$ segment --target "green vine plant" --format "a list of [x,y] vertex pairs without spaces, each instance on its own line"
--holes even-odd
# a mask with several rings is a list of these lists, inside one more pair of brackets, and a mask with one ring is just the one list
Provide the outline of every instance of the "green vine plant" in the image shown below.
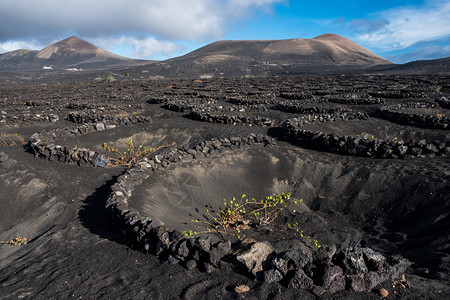
[[[244,193],[239,200],[234,197],[230,201],[224,200],[224,208],[214,215],[209,209],[205,209],[205,220],[192,219],[192,222],[206,225],[206,231],[183,231],[186,237],[203,233],[216,232],[225,235],[235,236],[239,239],[244,239],[246,236],[243,231],[262,225],[271,225],[285,209],[292,205],[299,205],[303,200],[291,200],[291,193],[281,193],[268,196],[261,200],[249,199]],[[310,236],[305,236],[302,231],[298,229],[298,223],[290,224],[288,223],[285,228],[297,231],[301,237],[306,239],[314,243],[315,247],[320,248],[321,246],[317,240],[311,240]]]
[[19,135],[16,133],[13,137],[13,138],[10,137],[5,134],[1,134],[0,137],[0,145],[4,146],[5,147],[11,146],[15,146],[19,144],[23,146],[24,145],[26,144],[25,140]]
[[163,148],[176,144],[174,143],[167,145],[162,145],[155,148],[148,148],[142,144],[138,146],[135,145],[132,139],[128,139],[126,143],[127,147],[126,151],[122,152],[115,148],[109,146],[106,142],[102,145],[102,149],[106,151],[112,155],[106,157],[109,161],[108,166],[113,167],[131,167],[136,165],[143,161],[153,153]]
[[24,237],[18,237],[9,241],[0,241],[0,244],[7,244],[17,246],[19,246],[27,244],[27,239]]

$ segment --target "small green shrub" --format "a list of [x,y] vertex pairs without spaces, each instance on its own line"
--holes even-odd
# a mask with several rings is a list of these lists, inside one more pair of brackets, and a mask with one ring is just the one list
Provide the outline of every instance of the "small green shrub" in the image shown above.
[[[224,208],[214,215],[209,209],[205,209],[205,220],[193,220],[194,223],[200,223],[206,225],[206,231],[184,231],[184,236],[189,236],[213,231],[221,234],[235,236],[240,239],[247,237],[243,231],[261,225],[271,225],[283,211],[290,206],[297,205],[303,201],[302,199],[298,200],[292,200],[290,193],[282,193],[280,194],[274,194],[258,201],[255,198],[249,199],[245,194],[239,199],[234,198],[230,201],[224,200]],[[288,224],[282,227],[297,231],[303,238],[310,240],[310,236],[304,236],[302,231],[298,229],[298,223],[292,224]],[[319,248],[321,247],[316,240],[312,240],[315,246]]]
[[115,148],[109,147],[107,143],[102,144],[102,149],[108,152],[113,156],[107,156],[109,161],[108,166],[113,167],[123,167],[121,166],[129,167],[134,166],[141,162],[155,151],[168,147],[175,143],[168,145],[164,145],[154,148],[148,148],[142,144],[136,147],[132,139],[128,139],[126,143],[127,147],[126,151],[122,152]]
[[19,144],[23,146],[24,145],[26,144],[25,140],[19,135],[17,133],[12,137],[5,134],[1,134],[0,137],[0,145],[5,146],[3,147],[11,146],[15,146]]
[[101,80],[106,83],[111,83],[117,80],[110,74],[105,74],[107,75],[103,76]]
[[21,238],[22,237],[18,237],[9,241],[0,241],[0,244],[6,244],[18,246],[27,244],[27,239],[25,237]]

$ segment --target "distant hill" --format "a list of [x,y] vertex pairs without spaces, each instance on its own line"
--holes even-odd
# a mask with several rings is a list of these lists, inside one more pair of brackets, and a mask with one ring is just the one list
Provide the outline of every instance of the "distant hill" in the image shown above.
[[[34,72],[32,78],[41,76],[42,70],[51,68],[62,72],[56,78],[64,76],[76,76],[72,73],[63,70],[70,69],[96,70],[100,72],[107,70],[116,70],[120,74],[128,73],[135,77],[149,77],[162,76],[166,78],[195,78],[268,76],[304,74],[370,73],[388,74],[435,73],[450,73],[450,58],[410,62],[402,65],[395,65],[348,39],[334,34],[326,34],[310,39],[265,40],[217,41],[182,56],[162,61],[136,60],[120,56],[107,51],[79,38],[73,36],[48,46],[41,50],[26,50],[22,49],[0,54],[0,70],[6,78],[14,73],[21,73],[20,77],[26,77],[24,73]],[[79,74],[78,78],[87,75]]]
[[420,74],[443,73],[450,73],[450,56],[445,58],[436,59],[430,60],[420,60],[397,65],[381,67],[381,66],[377,68],[377,72],[385,74]]
[[45,68],[64,69],[72,68],[83,69],[105,69],[150,63],[152,61],[136,60],[120,56],[107,51],[77,37],[73,36],[50,45],[39,51],[22,49],[2,54],[0,54],[0,70],[5,71],[5,70],[12,71],[41,70]]
[[347,70],[363,69],[377,65],[390,65],[391,63],[348,39],[334,34],[326,34],[312,39],[265,40],[245,41],[218,41],[191,52],[183,56],[155,63],[140,69],[153,75],[160,75],[171,78],[176,77],[205,77],[268,76],[292,74],[333,72]]

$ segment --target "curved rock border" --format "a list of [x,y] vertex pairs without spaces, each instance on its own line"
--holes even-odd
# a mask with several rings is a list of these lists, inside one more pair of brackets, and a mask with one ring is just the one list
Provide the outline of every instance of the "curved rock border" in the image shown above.
[[44,159],[50,161],[57,161],[69,164],[81,166],[105,167],[108,165],[109,161],[106,156],[98,152],[83,148],[56,145],[53,143],[46,143],[41,141],[39,134],[36,133],[31,136],[26,146],[30,152],[34,154],[35,157]]
[[56,122],[59,120],[59,116],[57,114],[49,113],[34,113],[14,114],[8,113],[4,111],[0,111],[0,123],[17,123],[40,122]]
[[416,98],[425,98],[427,97],[427,93],[423,91],[414,91],[409,89],[407,90],[397,90],[383,91],[379,91],[369,92],[369,96],[370,95],[374,97],[387,98],[395,99]]
[[118,117],[110,115],[97,114],[93,112],[70,112],[66,117],[66,119],[74,123],[82,124],[89,123],[94,123],[98,124],[100,123],[104,123],[105,128],[110,125],[130,125],[138,123],[147,123],[151,122],[151,118],[143,116],[136,116]]
[[33,153],[36,158],[40,158],[51,161],[55,161],[82,166],[106,167],[109,162],[105,155],[101,154],[98,152],[83,148],[64,146],[55,144],[55,140],[66,137],[73,137],[96,131],[101,131],[114,128],[117,126],[115,125],[106,125],[103,123],[89,123],[73,128],[68,127],[55,129],[50,131],[45,131],[33,134],[28,141],[26,147],[29,152]]
[[398,110],[409,108],[435,108],[437,104],[429,102],[411,102],[413,103],[400,104],[382,107],[378,108],[374,115],[379,118],[385,119],[399,124],[425,128],[450,130],[450,118],[443,116],[436,116],[421,114],[417,114],[402,112]]
[[232,104],[238,105],[242,105],[246,107],[248,106],[261,105],[269,105],[276,104],[278,101],[274,99],[255,99],[240,97],[225,97],[225,101],[226,101]]
[[213,123],[226,124],[238,125],[259,126],[267,126],[269,127],[274,125],[274,121],[268,118],[259,116],[232,115],[224,114],[214,114],[196,111],[191,111],[188,117],[194,120]]
[[383,104],[385,101],[379,98],[373,98],[369,95],[366,96],[368,97],[361,97],[350,95],[343,95],[339,97],[332,97],[328,98],[328,101],[334,103],[344,104],[349,105],[370,105]]
[[79,110],[84,110],[95,109],[103,111],[119,111],[132,110],[136,110],[143,109],[145,105],[141,104],[134,104],[118,105],[102,104],[80,103],[72,103],[74,102],[70,103],[66,106],[68,109]]
[[312,148],[329,152],[347,155],[375,158],[406,158],[444,156],[450,154],[450,142],[444,143],[437,141],[427,142],[423,140],[413,143],[405,143],[397,141],[384,141],[377,139],[371,139],[348,136],[339,136],[322,132],[315,132],[301,129],[302,122],[297,119],[291,119],[283,123],[282,127],[289,139],[298,144]]
[[[410,264],[407,260],[397,257],[386,257],[369,248],[362,248],[357,244],[352,244],[337,254],[335,246],[323,246],[319,249],[314,250],[304,244],[300,244],[278,252],[267,242],[250,239],[233,243],[229,240],[221,239],[213,233],[186,237],[180,230],[171,228],[165,225],[163,220],[140,216],[139,212],[128,206],[128,200],[131,196],[135,187],[151,176],[151,171],[167,167],[161,159],[155,158],[142,162],[137,166],[126,171],[111,188],[112,192],[105,205],[115,223],[122,231],[133,246],[146,253],[154,254],[167,263],[172,264],[180,263],[189,269],[197,268],[209,273],[220,266],[224,259],[233,264],[235,270],[253,277],[258,280],[269,282],[286,282],[290,288],[308,290],[319,296],[327,292],[333,293],[347,288],[356,291],[369,291],[377,285],[389,279],[398,279]],[[173,150],[165,154],[164,159],[173,158],[178,152],[183,158],[194,152],[201,155],[214,149],[220,152],[226,149],[238,149],[252,145],[270,146],[275,142],[267,136],[250,134],[250,135],[225,139],[215,139],[201,143],[194,148]]]
[[313,106],[313,107],[309,106],[305,106],[294,102],[283,102],[279,103],[275,106],[278,110],[290,113],[309,114],[332,114],[336,115],[340,114],[340,115],[353,113],[353,109],[341,108],[330,108]]

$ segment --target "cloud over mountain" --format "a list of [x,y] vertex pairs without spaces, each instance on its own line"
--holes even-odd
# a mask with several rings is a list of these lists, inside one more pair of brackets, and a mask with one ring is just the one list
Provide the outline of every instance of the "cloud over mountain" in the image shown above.
[[408,6],[395,8],[378,13],[377,19],[371,21],[365,20],[354,20],[352,24],[362,32],[355,38],[360,42],[370,45],[374,48],[384,50],[384,51],[398,49],[403,49],[411,46],[419,42],[438,39],[446,36],[450,36],[450,2],[441,0],[427,0],[425,6],[417,7]]
[[155,0],[151,1],[141,0],[124,1],[120,0],[99,0],[93,1],[81,0],[75,1],[43,0],[39,1],[29,0],[19,1],[0,1],[0,41],[15,38],[28,38],[43,35],[65,34],[70,31],[85,36],[115,35],[122,34],[150,34],[162,39],[180,39],[199,40],[207,38],[220,38],[224,33],[231,22],[245,15],[254,9],[263,8],[273,3],[280,2],[282,0],[198,0],[194,1],[176,0]]

